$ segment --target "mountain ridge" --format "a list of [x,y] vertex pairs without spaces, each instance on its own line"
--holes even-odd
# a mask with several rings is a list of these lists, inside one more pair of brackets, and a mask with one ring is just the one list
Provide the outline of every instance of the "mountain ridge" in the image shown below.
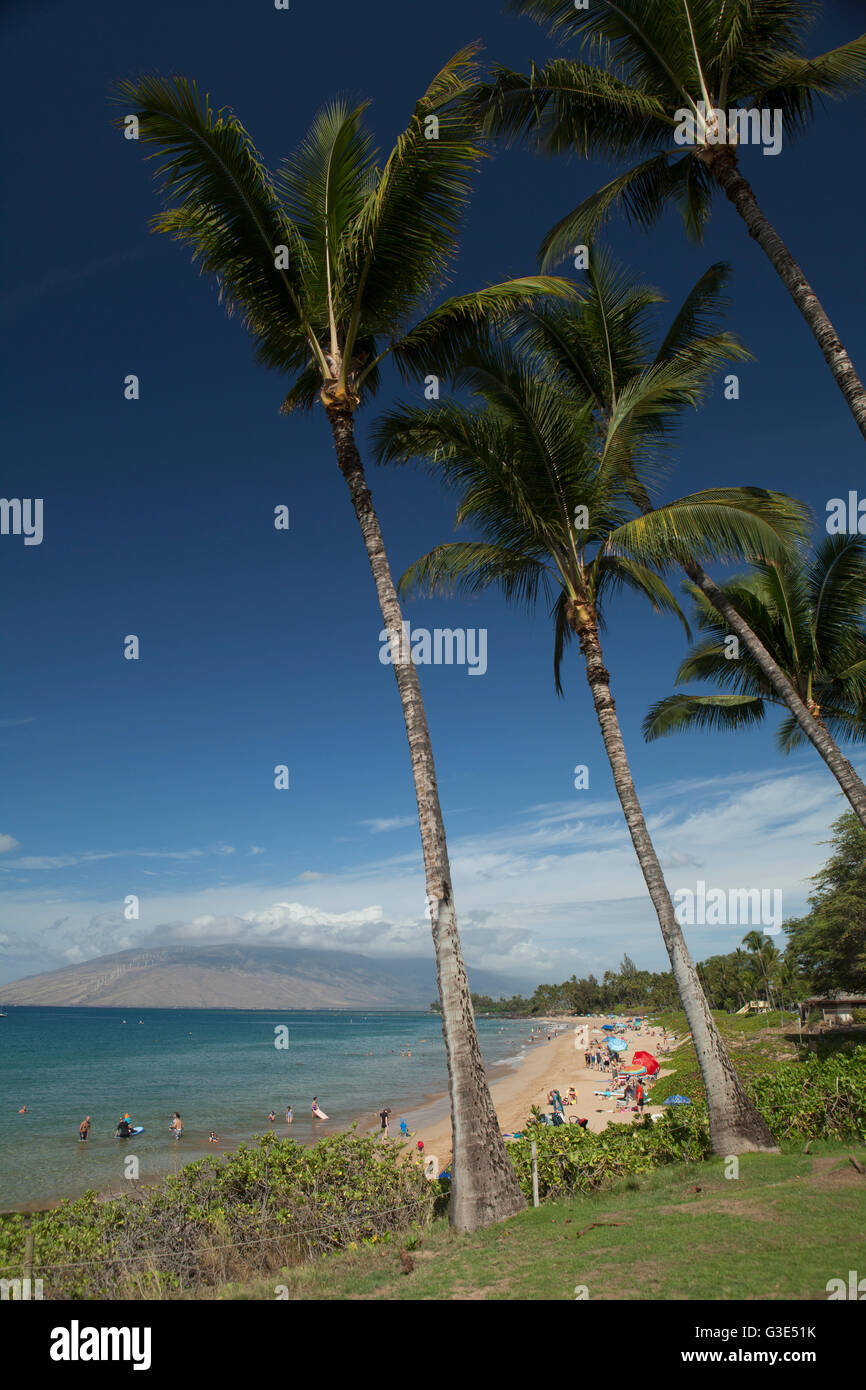
[[[435,962],[414,958],[375,958],[356,953],[299,948],[227,943],[189,946],[150,945],[4,983],[0,990],[4,1004],[78,1007],[247,1008],[281,1008],[301,1009],[379,1007],[426,1007],[437,995]],[[481,993],[514,993],[515,985],[486,971],[472,971],[471,987]]]

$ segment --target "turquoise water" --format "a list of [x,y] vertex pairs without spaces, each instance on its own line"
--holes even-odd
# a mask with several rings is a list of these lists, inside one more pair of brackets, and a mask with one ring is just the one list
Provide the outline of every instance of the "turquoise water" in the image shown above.
[[[217,1152],[268,1129],[268,1111],[277,1111],[276,1133],[307,1142],[360,1120],[365,1130],[379,1125],[374,1112],[386,1104],[392,1108],[392,1133],[403,1106],[416,1105],[448,1085],[439,1017],[423,1012],[377,1013],[11,1008],[0,1022],[0,1210],[78,1194],[88,1189],[124,1189],[123,1159],[134,1152],[143,1178],[167,1172],[216,1148],[207,1139],[212,1128],[222,1141]],[[529,1027],[524,1021],[479,1018],[479,1037],[487,1066],[516,1058],[527,1041]],[[117,1120],[126,1111],[145,1133],[127,1142],[112,1139]],[[177,1142],[168,1131],[174,1110],[181,1113],[185,1135]],[[93,1124],[88,1144],[78,1142],[78,1124],[89,1113]],[[329,1117],[327,1123],[311,1119],[312,1095]],[[288,1048],[276,1048],[277,1028],[288,1028]],[[283,1118],[290,1102],[296,1116],[290,1129]]]

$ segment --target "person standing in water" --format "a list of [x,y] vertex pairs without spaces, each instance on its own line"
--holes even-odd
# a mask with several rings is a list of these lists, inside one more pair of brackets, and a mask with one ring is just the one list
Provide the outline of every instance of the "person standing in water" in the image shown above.
[[87,1142],[91,1126],[91,1117],[88,1115],[81,1123],[79,1127],[79,1139],[83,1142]]
[[179,1112],[175,1112],[171,1123],[170,1128],[173,1133],[175,1138],[179,1140],[183,1133],[183,1126]]
[[291,1105],[288,1105],[286,1111],[286,1116],[285,1114],[286,1122],[290,1124],[293,1122],[293,1111]]

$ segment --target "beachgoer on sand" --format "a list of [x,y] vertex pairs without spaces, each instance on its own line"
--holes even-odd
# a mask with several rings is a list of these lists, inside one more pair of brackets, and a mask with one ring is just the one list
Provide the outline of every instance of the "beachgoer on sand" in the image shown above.
[[381,1123],[381,1130],[387,1138],[389,1135],[389,1118],[392,1112],[389,1108],[385,1107],[379,1112],[379,1116]]

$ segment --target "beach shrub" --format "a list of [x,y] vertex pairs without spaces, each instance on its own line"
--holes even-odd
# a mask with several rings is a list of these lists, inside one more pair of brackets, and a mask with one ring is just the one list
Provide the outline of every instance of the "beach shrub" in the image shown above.
[[[197,1160],[154,1186],[118,1198],[102,1199],[94,1191],[30,1219],[33,1236],[33,1278],[43,1278],[43,1298],[167,1297],[174,1293],[260,1276],[354,1244],[377,1243],[395,1233],[428,1225],[443,1197],[440,1184],[426,1180],[418,1163],[405,1160],[403,1144],[350,1132],[327,1137],[311,1148],[269,1134],[233,1152]],[[18,1215],[0,1219],[0,1260],[5,1278],[22,1275],[26,1218]]]
[[524,1195],[532,1199],[531,1142],[536,1142],[540,1199],[545,1200],[595,1192],[625,1178],[646,1173],[663,1164],[701,1161],[710,1153],[709,1133],[705,1114],[685,1107],[680,1110],[668,1112],[655,1122],[648,1117],[636,1118],[633,1124],[611,1124],[598,1135],[575,1126],[552,1126],[529,1122],[521,1138],[508,1143],[508,1152],[517,1172]]
[[[753,1048],[736,1052],[731,1060],[748,1095],[764,1116],[776,1141],[799,1139],[848,1139],[866,1135],[866,1047],[849,1039],[833,1039],[835,1046],[824,1055],[807,1053],[780,1061],[769,1049]],[[698,1109],[705,1112],[705,1094],[696,1058],[690,1048],[688,1054],[678,1059],[676,1073],[655,1083],[650,1098],[656,1104],[673,1092],[687,1094]]]

